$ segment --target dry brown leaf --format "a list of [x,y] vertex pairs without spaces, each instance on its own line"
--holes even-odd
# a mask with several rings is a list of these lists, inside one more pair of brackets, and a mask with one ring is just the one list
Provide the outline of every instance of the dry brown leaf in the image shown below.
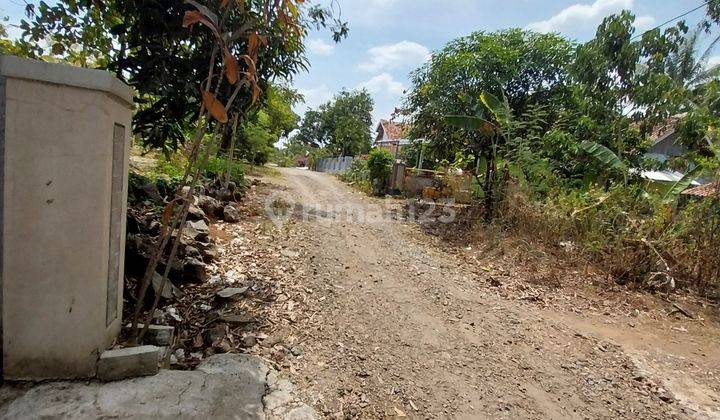
[[174,204],[174,201],[172,201],[167,204],[166,205],[163,211],[161,222],[162,227],[161,236],[164,236],[166,231],[167,231],[168,224],[171,216]]
[[188,27],[200,21],[202,17],[201,13],[197,11],[186,11],[183,18],[183,27],[187,28]]
[[222,0],[220,5],[221,7],[222,8],[228,7],[227,6],[230,0]]
[[187,28],[192,25],[199,22],[210,28],[216,37],[220,40],[220,34],[218,29],[216,25],[210,19],[203,15],[200,11],[195,10],[191,10],[185,12],[183,19],[183,27]]
[[257,84],[258,83],[253,83],[252,86],[252,102],[255,103],[259,97],[261,92],[261,90]]
[[224,55],[225,73],[227,79],[230,84],[233,85],[237,82],[239,69],[238,68],[238,63],[237,61],[230,51],[226,48],[224,51]]
[[259,47],[262,45],[267,45],[267,37],[259,35],[256,33],[252,33],[248,35],[248,54],[253,57],[257,55]]
[[256,73],[256,68],[254,60],[248,55],[241,55],[239,58],[243,60],[246,64],[248,68],[248,72],[252,75],[254,76]]
[[259,36],[255,33],[251,33],[248,37],[248,54],[252,56],[256,55],[259,44]]
[[202,96],[203,104],[211,115],[218,121],[222,123],[227,123],[228,119],[227,113],[224,105],[215,98],[212,93],[208,92],[201,88],[200,89]]

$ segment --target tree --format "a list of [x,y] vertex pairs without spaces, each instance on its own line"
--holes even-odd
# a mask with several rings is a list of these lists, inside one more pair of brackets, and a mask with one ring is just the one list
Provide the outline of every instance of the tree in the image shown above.
[[[280,87],[271,85],[267,90],[265,101],[243,124],[240,130],[235,134],[238,138],[235,148],[239,151],[238,156],[256,164],[264,164],[269,160],[274,150],[274,144],[278,142],[282,136],[286,136],[297,127],[299,116],[292,111],[292,107],[299,99],[299,95],[293,90],[286,87]],[[227,139],[225,145],[229,145]]]
[[[484,167],[484,183],[483,187],[485,212],[485,221],[492,220],[495,204],[495,193],[497,178],[497,161],[503,147],[509,145],[512,137],[519,127],[513,116],[511,107],[507,98],[503,95],[502,100],[487,92],[482,92],[477,101],[482,105],[475,108],[473,115],[449,115],[445,119],[448,124],[466,131],[479,155]],[[475,175],[479,183],[482,177],[479,172],[480,164],[475,166]]]
[[478,32],[453,40],[436,53],[429,61],[411,74],[412,87],[405,101],[404,111],[412,119],[411,137],[430,139],[429,151],[440,159],[450,159],[458,152],[472,147],[461,130],[448,124],[443,117],[447,115],[472,115],[482,92],[505,93],[513,112],[520,114],[533,104],[562,103],[569,95],[569,79],[566,67],[573,53],[573,44],[556,34],[542,34],[516,29],[512,29],[492,33]]
[[[635,16],[627,10],[605,18],[598,28],[595,38],[579,47],[571,67],[574,84],[574,106],[576,110],[576,129],[571,132],[578,141],[591,141],[609,149],[631,168],[646,167],[648,163],[643,156],[649,144],[648,137],[653,127],[681,111],[691,93],[685,85],[676,83],[671,73],[667,71],[668,58],[680,53],[687,28],[683,21],[662,31],[658,28],[635,35]],[[590,160],[580,176],[588,173],[605,174],[607,169],[596,164],[598,160]]]
[[367,164],[368,169],[373,192],[377,195],[383,195],[385,190],[387,179],[391,173],[393,161],[393,157],[391,153],[385,149],[375,148],[370,152]]
[[[256,85],[245,87],[229,112],[244,117],[257,98],[274,78],[291,80],[293,75],[306,68],[303,40],[306,29],[313,27],[330,27],[337,42],[347,34],[347,24],[332,17],[330,10],[317,6],[304,6],[301,1],[249,0],[240,3],[239,8],[223,8],[229,0],[210,0],[205,3],[213,10],[222,10],[221,17],[193,0],[182,3],[176,0],[113,0],[102,2],[90,0],[61,0],[51,6],[41,0],[37,6],[31,3],[25,8],[30,19],[22,21],[23,39],[31,43],[30,55],[39,58],[48,53],[77,65],[108,69],[136,90],[135,102],[138,108],[133,120],[134,133],[140,136],[145,144],[166,150],[176,150],[185,140],[185,135],[196,113],[201,97],[195,82],[207,78],[206,62],[213,62],[216,71],[221,68],[224,56],[247,57],[253,60],[241,59],[237,64],[240,71],[254,73],[259,81]],[[186,28],[183,21],[186,11],[208,10],[207,21],[221,23],[224,28],[233,28],[232,32],[219,34],[228,46],[227,52],[214,49],[214,32],[198,27]],[[223,103],[227,103],[232,90],[225,87],[214,94]]]
[[709,59],[720,38],[716,38],[706,47],[702,53],[698,55],[699,42],[702,38],[703,31],[702,27],[698,27],[693,31],[686,34],[677,50],[670,53],[665,60],[665,69],[669,76],[680,86],[691,88],[717,77],[720,73],[720,65],[709,65]]
[[[19,41],[8,38],[8,34],[7,29],[5,24],[0,23],[0,54],[22,56],[24,57],[28,55],[28,50],[27,45]],[[8,19],[6,16],[2,21],[7,21]]]
[[373,99],[364,88],[363,90],[351,92],[343,89],[330,101],[322,105],[316,110],[307,111],[298,132],[297,139],[305,144],[325,148],[332,154],[336,156],[352,156],[368,152],[371,144],[370,130],[372,122]]

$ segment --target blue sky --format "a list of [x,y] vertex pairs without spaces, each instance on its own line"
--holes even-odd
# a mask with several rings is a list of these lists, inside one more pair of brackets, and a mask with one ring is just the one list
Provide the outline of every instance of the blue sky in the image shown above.
[[[350,23],[350,36],[339,44],[333,44],[329,31],[311,32],[308,37],[309,72],[298,75],[293,86],[305,95],[306,103],[297,106],[295,111],[301,114],[309,107],[315,107],[332,98],[333,94],[343,88],[354,89],[362,86],[369,90],[375,101],[374,119],[387,118],[396,106],[400,105],[403,90],[408,87],[408,73],[426,60],[433,51],[452,39],[478,30],[491,31],[513,27],[529,28],[540,31],[555,31],[575,40],[584,41],[591,38],[603,17],[627,8],[636,14],[638,29],[647,29],[703,4],[701,0],[408,0],[339,0],[342,18]],[[23,0],[3,0],[0,5],[0,16],[9,16],[11,24],[19,21],[23,13]],[[685,17],[689,24],[701,20],[705,9],[703,8]],[[714,59],[720,63],[720,55]]]
[[[341,0],[342,17],[349,22],[350,36],[340,44],[334,44],[327,32],[310,33],[308,47],[311,66],[309,72],[296,77],[294,85],[306,96],[306,104],[298,107],[297,111],[303,112],[307,106],[314,107],[328,100],[341,88],[366,87],[373,96],[375,103],[374,119],[387,118],[396,106],[400,105],[403,90],[409,86],[408,73],[424,61],[432,51],[438,49],[451,40],[478,30],[491,31],[513,27],[527,28],[543,31],[556,31],[572,39],[584,41],[593,37],[597,26],[605,16],[627,8],[636,14],[638,29],[648,29],[702,4],[701,0],[448,0]],[[704,8],[687,16],[686,21],[694,24],[704,16]]]

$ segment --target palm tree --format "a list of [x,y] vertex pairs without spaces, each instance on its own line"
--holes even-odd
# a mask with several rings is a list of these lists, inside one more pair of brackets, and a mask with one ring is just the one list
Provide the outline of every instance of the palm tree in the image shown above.
[[715,38],[705,50],[698,56],[699,43],[702,39],[703,29],[700,27],[689,33],[685,36],[681,45],[677,51],[669,55],[665,60],[666,73],[679,85],[689,88],[693,88],[699,85],[703,84],[720,75],[720,64],[714,64],[709,62],[712,53],[716,45],[720,41],[720,37]]

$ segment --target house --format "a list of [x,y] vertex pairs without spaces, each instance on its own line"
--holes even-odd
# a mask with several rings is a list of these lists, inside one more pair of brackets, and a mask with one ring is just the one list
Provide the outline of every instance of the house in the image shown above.
[[685,114],[680,114],[669,118],[665,122],[654,127],[650,135],[652,145],[646,153],[646,157],[651,158],[664,164],[668,159],[681,156],[689,151],[679,143],[677,134],[675,128],[678,122],[683,118]]
[[378,148],[382,148],[387,150],[395,156],[402,150],[402,148],[410,144],[411,142],[407,137],[408,128],[406,124],[393,122],[385,119],[381,119],[376,129],[377,135],[373,142],[372,146]]
[[716,181],[717,182],[712,182],[686,189],[686,190],[681,193],[684,195],[698,197],[705,197],[716,196],[720,194],[720,182]]
[[295,155],[293,159],[296,167],[307,167],[308,165],[309,155],[307,152],[305,155],[299,154]]
[[[678,114],[667,119],[665,122],[654,127],[650,134],[651,146],[645,154],[646,157],[657,161],[663,164],[672,158],[679,157],[687,153],[688,149],[679,143],[678,139],[678,135],[675,129],[677,124],[686,114]],[[640,176],[650,181],[665,184],[678,182],[685,174],[666,167],[665,169],[640,171]],[[690,186],[697,186],[701,185],[700,180],[694,180]]]

